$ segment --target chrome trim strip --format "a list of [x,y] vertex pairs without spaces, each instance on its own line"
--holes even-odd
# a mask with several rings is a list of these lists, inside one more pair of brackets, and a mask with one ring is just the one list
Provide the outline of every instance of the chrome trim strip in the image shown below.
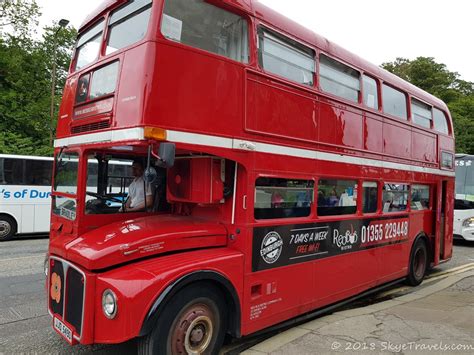
[[[301,148],[297,148],[275,144],[210,135],[170,130],[166,130],[167,140],[171,142],[240,150],[247,151],[288,156],[348,164],[359,165],[363,165],[372,167],[407,171],[412,172],[423,173],[453,177],[455,176],[455,172],[446,170],[392,162],[388,162],[384,160],[380,160],[319,151]],[[117,142],[129,140],[145,140],[143,127],[124,129],[80,135],[56,140],[54,146],[59,147],[80,144],[108,142]]]

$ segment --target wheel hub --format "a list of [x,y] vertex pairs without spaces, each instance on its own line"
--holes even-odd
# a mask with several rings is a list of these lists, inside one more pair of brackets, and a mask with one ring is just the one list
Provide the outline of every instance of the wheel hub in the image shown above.
[[213,330],[212,311],[205,305],[192,305],[180,315],[175,327],[172,331],[171,340],[171,349],[173,354],[187,354],[196,355],[203,354],[209,346],[211,342],[213,334]]
[[4,221],[0,221],[0,237],[4,237],[8,235],[10,233],[11,229],[11,228],[10,224]]

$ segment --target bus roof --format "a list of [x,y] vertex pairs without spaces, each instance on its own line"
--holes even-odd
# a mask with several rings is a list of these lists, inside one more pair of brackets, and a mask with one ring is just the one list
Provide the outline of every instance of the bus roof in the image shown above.
[[4,158],[9,159],[14,159],[33,160],[37,160],[52,161],[53,159],[53,157],[33,156],[24,155],[4,154],[0,154],[0,159]]
[[[319,49],[351,66],[356,68],[364,72],[370,76],[374,76],[382,80],[388,84],[404,91],[427,103],[437,107],[448,113],[449,111],[445,103],[438,98],[415,86],[382,68],[368,61],[321,36],[270,8],[256,0],[219,0],[229,6],[238,8],[241,11],[245,11],[251,14],[255,17],[266,22],[276,29],[281,31],[297,40],[304,42],[308,45]],[[94,20],[100,16],[110,8],[126,2],[128,0],[104,0],[84,21],[80,27],[79,33]]]

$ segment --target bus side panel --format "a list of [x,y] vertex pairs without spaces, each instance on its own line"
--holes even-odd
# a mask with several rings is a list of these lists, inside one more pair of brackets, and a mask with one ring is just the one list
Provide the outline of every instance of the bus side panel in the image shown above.
[[35,205],[31,204],[23,204],[21,207],[21,233],[31,233],[35,232],[34,226],[35,218]]

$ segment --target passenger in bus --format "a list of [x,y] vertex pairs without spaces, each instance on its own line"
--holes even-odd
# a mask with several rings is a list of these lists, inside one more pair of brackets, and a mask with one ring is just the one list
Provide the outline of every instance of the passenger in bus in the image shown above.
[[330,195],[328,201],[328,205],[329,207],[333,207],[338,206],[339,202],[339,198],[338,196],[335,188],[334,188],[330,191]]
[[[124,208],[126,212],[136,212],[143,211],[147,210],[151,208],[153,204],[153,192],[150,183],[146,183],[143,178],[144,170],[144,165],[141,160],[135,159],[132,165],[132,175],[135,177],[129,187],[129,194],[126,202]],[[144,197],[146,192],[146,198]]]

